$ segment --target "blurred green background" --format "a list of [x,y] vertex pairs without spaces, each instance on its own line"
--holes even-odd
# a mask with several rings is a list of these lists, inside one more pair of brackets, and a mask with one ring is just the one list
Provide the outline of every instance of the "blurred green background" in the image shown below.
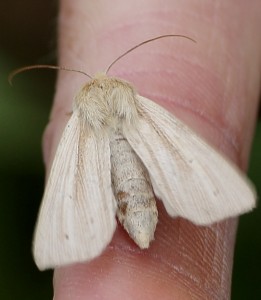
[[[14,88],[8,85],[7,78],[10,71],[21,66],[39,63],[55,63],[56,53],[56,22],[58,5],[56,1],[46,0],[0,1],[0,139],[1,143],[0,152],[0,189],[1,193],[0,210],[0,236],[1,240],[0,253],[0,299],[27,299],[52,299],[52,275],[51,271],[39,272],[33,262],[31,252],[31,243],[34,225],[43,190],[44,176],[44,170],[42,161],[41,146],[42,133],[47,122],[54,90],[55,72],[46,70],[30,72],[16,78]],[[261,226],[261,206],[252,213],[241,217],[236,248],[233,278],[232,295],[232,300],[255,299],[261,299],[261,236],[259,230]],[[249,174],[261,195],[261,180],[259,169],[261,165],[261,122],[259,121],[254,142]]]

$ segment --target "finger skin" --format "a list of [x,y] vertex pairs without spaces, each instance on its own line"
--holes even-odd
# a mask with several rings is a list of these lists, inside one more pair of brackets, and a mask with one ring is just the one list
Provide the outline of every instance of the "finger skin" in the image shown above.
[[[142,41],[163,34],[183,34],[195,39],[197,44],[175,38],[147,45],[130,54],[111,69],[110,74],[126,79],[134,85],[138,93],[159,103],[185,122],[242,168],[246,169],[256,116],[260,78],[260,1],[230,1],[224,0],[215,2],[203,1],[163,1],[114,1],[107,1],[61,0],[60,5],[59,30],[59,65],[83,70],[92,75],[99,71],[103,71],[116,58],[125,51]],[[159,223],[156,230],[155,239],[148,250],[139,250],[119,226],[111,243],[102,255],[91,262],[57,269],[54,276],[54,289],[55,299],[151,299],[229,299],[230,291],[233,255],[237,221],[233,219],[207,227],[198,227],[185,220],[169,218],[162,205],[158,200],[159,214]],[[71,111],[73,96],[88,79],[73,73],[59,72],[56,94],[50,122],[45,133],[44,148],[45,161],[48,169],[52,160],[63,129]]]

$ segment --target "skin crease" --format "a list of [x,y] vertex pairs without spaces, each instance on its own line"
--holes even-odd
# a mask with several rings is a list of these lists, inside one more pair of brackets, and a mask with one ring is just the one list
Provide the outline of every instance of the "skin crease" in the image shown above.
[[[123,0],[108,1],[60,0],[59,32],[59,65],[86,71],[91,75],[104,70],[111,62],[125,51],[142,41],[163,34],[183,34],[195,39],[196,44],[182,38],[172,38],[155,42],[136,50],[121,60],[110,70],[109,74],[128,80],[140,94],[157,102],[172,112],[205,138],[210,143],[245,170],[251,145],[258,102],[258,95],[260,86],[260,52],[261,4],[259,0],[248,2],[242,0],[198,1],[194,0],[174,1],[140,0],[128,1]],[[173,219],[168,216],[161,202],[158,200],[159,220],[155,235],[155,239],[148,250],[140,250],[119,225],[111,243],[100,257],[90,262],[56,269],[54,275],[54,299],[126,299],[230,299],[230,293],[233,255],[237,223],[237,219],[229,220],[207,227],[198,227],[185,220],[179,218]],[[69,72],[59,72],[56,94],[50,122],[44,135],[44,155],[48,171],[62,132],[71,111],[73,96],[88,79],[81,75]]]

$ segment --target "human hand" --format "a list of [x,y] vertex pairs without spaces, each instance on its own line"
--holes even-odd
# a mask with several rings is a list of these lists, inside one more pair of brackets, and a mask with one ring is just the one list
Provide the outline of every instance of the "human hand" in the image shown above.
[[[211,3],[200,4],[190,0],[179,3],[168,1],[163,4],[157,1],[114,1],[113,3],[101,0],[93,2],[61,0],[59,44],[60,65],[84,70],[92,75],[103,70],[119,55],[129,48],[143,40],[166,33],[183,34],[198,40],[196,45],[184,40],[172,39],[147,45],[132,53],[114,66],[110,73],[119,77],[130,81],[140,94],[156,101],[176,115],[242,168],[246,169],[256,113],[259,87],[260,33],[260,8],[257,0],[247,4],[224,0],[215,6]],[[183,219],[172,219],[167,214],[159,200],[159,223],[156,230],[155,239],[148,250],[139,250],[119,225],[111,243],[100,257],[90,262],[56,269],[54,279],[55,299],[150,299],[229,299],[234,245],[237,223],[237,219],[229,220],[207,227],[198,227]],[[50,123],[46,131],[44,151],[46,164],[49,168],[71,107],[74,95],[86,79],[76,74],[61,72],[58,79],[57,90]]]

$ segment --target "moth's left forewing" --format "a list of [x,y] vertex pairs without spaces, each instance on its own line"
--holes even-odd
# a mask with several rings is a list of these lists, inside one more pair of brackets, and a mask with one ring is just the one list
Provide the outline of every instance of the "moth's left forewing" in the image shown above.
[[90,260],[99,255],[110,242],[116,227],[116,222],[115,218],[116,210],[116,203],[113,194],[111,184],[111,175],[109,139],[107,134],[97,134],[87,126],[83,119],[75,111],[65,129],[57,150],[44,194],[36,228],[33,247],[34,257],[37,265],[41,270]]
[[166,209],[170,215],[184,217],[197,224],[206,225],[230,217],[239,215],[254,208],[256,196],[255,191],[252,185],[239,169],[222,156],[180,121],[157,104],[141,96],[137,96],[137,105],[139,116],[136,126],[123,126],[123,131],[126,138],[145,165],[149,172],[155,194],[162,200]]

